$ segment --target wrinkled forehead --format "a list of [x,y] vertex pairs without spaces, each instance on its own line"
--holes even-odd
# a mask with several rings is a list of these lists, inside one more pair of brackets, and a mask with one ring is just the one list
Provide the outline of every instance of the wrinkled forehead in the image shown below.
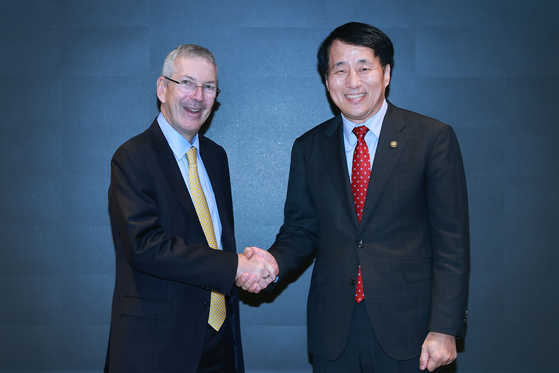
[[175,71],[175,75],[179,77],[188,77],[199,82],[217,82],[217,68],[212,61],[204,57],[195,56],[193,57],[177,57],[174,63]]
[[373,63],[378,62],[378,58],[372,48],[365,46],[345,43],[339,40],[335,40],[332,45],[329,51],[329,64],[331,68],[338,65],[351,62],[366,63]]

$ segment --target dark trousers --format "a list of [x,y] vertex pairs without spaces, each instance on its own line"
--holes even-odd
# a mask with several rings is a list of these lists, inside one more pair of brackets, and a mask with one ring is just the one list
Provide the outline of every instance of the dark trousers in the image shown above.
[[200,373],[236,373],[235,360],[235,352],[232,313],[228,312],[227,316],[218,333],[211,326],[207,325],[205,342],[202,357],[197,372]]
[[[379,344],[368,317],[365,305],[366,299],[359,303],[355,304],[350,333],[347,345],[340,358],[334,361],[322,359],[313,355],[313,373],[413,373],[424,372],[419,369],[419,357],[402,361],[393,359],[385,353]],[[421,346],[418,346],[418,353],[420,352]]]

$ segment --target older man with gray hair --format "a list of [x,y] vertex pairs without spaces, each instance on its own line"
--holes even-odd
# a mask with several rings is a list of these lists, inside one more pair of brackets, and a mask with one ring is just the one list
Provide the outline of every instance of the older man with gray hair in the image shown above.
[[116,256],[116,281],[113,299],[109,344],[105,372],[115,373],[166,372],[244,372],[240,333],[238,292],[235,282],[240,274],[247,273],[264,289],[277,275],[278,268],[272,256],[255,256],[249,261],[244,254],[237,254],[234,233],[232,198],[227,156],[223,148],[198,132],[210,114],[219,93],[216,62],[211,52],[197,45],[182,45],[166,57],[162,74],[157,81],[157,96],[161,103],[161,112],[147,130],[124,143],[115,153],[111,163],[111,182],[109,190],[109,206]]

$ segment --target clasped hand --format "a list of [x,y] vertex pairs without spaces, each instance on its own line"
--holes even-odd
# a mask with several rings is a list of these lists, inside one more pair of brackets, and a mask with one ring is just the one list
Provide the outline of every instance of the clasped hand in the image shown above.
[[279,269],[276,261],[273,255],[268,252],[257,247],[246,247],[243,254],[238,254],[238,262],[236,284],[244,290],[254,293],[258,293],[267,287],[270,283],[274,282],[279,273]]

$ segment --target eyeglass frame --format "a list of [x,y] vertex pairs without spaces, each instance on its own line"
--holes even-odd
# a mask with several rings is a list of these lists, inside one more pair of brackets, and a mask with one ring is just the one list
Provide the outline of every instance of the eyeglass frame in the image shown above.
[[[179,90],[182,83],[180,82],[165,76],[162,77],[174,83],[175,83],[179,86]],[[203,93],[205,92],[203,88],[204,85],[196,85],[196,88],[191,92],[193,93],[200,87],[202,87],[202,91]],[[220,89],[216,87],[216,91],[215,96],[216,99],[219,95],[219,94],[221,91]],[[195,82],[193,82],[191,83],[195,84]],[[189,92],[185,92],[183,93],[187,93]]]

